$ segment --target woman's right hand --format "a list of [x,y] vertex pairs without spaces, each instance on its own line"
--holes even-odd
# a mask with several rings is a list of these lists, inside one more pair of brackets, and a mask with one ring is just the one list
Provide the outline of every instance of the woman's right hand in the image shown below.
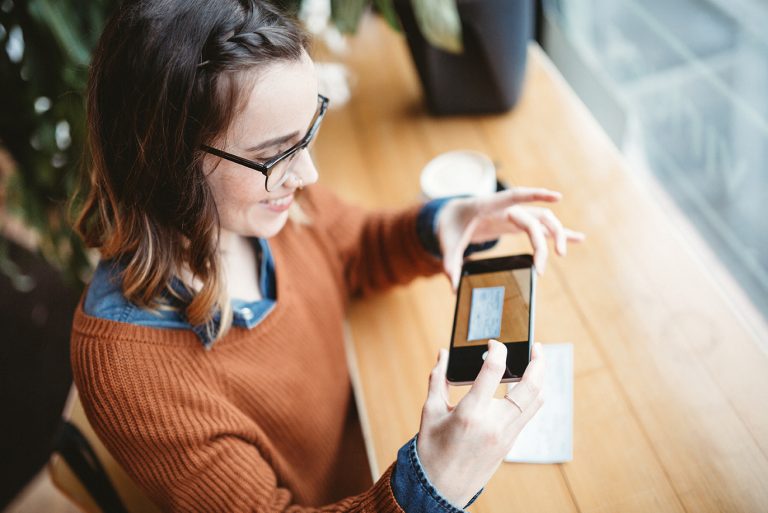
[[448,352],[441,348],[437,363],[430,374],[428,396],[423,408],[417,444],[417,452],[428,478],[444,498],[461,509],[486,484],[510,449],[523,428],[543,404],[542,392],[544,373],[544,362],[540,343],[534,344],[530,362],[520,382],[507,394],[520,408],[507,399],[493,397],[505,371],[507,349],[502,343],[492,340],[489,344],[488,354],[480,373],[466,396],[455,406],[449,403],[446,376]]

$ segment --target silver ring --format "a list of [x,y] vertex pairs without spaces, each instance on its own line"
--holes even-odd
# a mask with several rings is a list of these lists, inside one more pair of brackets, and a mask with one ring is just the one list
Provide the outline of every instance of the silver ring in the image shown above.
[[515,407],[517,407],[520,412],[521,416],[523,414],[523,410],[517,402],[507,394],[505,394],[504,397],[506,399],[512,403]]

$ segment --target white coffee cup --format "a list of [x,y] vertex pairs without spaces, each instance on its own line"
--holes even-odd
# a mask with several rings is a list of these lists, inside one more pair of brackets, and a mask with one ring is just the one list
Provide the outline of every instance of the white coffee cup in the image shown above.
[[491,159],[482,153],[470,150],[458,150],[443,153],[432,159],[421,171],[420,182],[422,192],[427,199],[433,199],[448,196],[460,195],[483,196],[493,194],[496,190],[496,175],[494,163]]

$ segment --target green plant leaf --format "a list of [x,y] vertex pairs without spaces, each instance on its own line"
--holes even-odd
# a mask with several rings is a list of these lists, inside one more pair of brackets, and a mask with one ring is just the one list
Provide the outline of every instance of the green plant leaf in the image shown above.
[[349,34],[356,32],[362,16],[369,4],[369,0],[331,0],[331,18],[336,27],[343,33]]
[[76,28],[80,25],[77,18],[71,9],[66,9],[65,3],[48,0],[30,0],[29,5],[29,13],[42,24],[50,29],[61,47],[71,59],[81,66],[87,66],[90,58],[89,48],[85,45],[80,35],[76,33]]
[[402,30],[400,22],[395,10],[392,0],[374,0],[374,4],[382,16],[390,26],[396,31],[401,32]]
[[463,48],[461,26],[456,0],[411,0],[416,20],[422,33],[427,41],[437,48],[453,53],[463,53]]
[[[21,219],[40,236],[39,252],[52,264],[60,269],[65,280],[74,286],[80,287],[89,274],[90,263],[84,245],[68,223],[67,203],[80,179],[79,173],[85,136],[85,108],[83,95],[91,51],[103,29],[107,16],[118,6],[119,0],[70,0],[66,2],[51,0],[18,0],[0,11],[0,19],[5,27],[20,26],[24,40],[24,55],[21,62],[11,62],[6,52],[0,51],[0,118],[0,145],[13,156],[13,169],[5,186],[5,211]],[[59,148],[56,143],[55,132],[56,124],[63,120],[69,122],[70,142],[69,147]],[[33,105],[41,95],[49,99],[49,107],[43,112],[37,112]],[[4,258],[0,253],[0,266],[4,265]]]

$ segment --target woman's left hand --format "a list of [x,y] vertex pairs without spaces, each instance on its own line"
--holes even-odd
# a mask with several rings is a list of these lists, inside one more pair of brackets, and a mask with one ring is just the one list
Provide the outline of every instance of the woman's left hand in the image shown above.
[[457,198],[445,203],[438,216],[438,236],[443,257],[443,267],[456,291],[463,261],[463,255],[469,243],[478,243],[496,239],[504,234],[526,232],[531,242],[534,253],[534,264],[539,275],[544,272],[548,256],[547,237],[552,237],[558,255],[565,256],[568,242],[579,242],[585,239],[585,234],[564,227],[557,217],[547,208],[522,204],[539,201],[551,203],[559,201],[562,197],[559,192],[541,188],[516,187],[485,197]]

